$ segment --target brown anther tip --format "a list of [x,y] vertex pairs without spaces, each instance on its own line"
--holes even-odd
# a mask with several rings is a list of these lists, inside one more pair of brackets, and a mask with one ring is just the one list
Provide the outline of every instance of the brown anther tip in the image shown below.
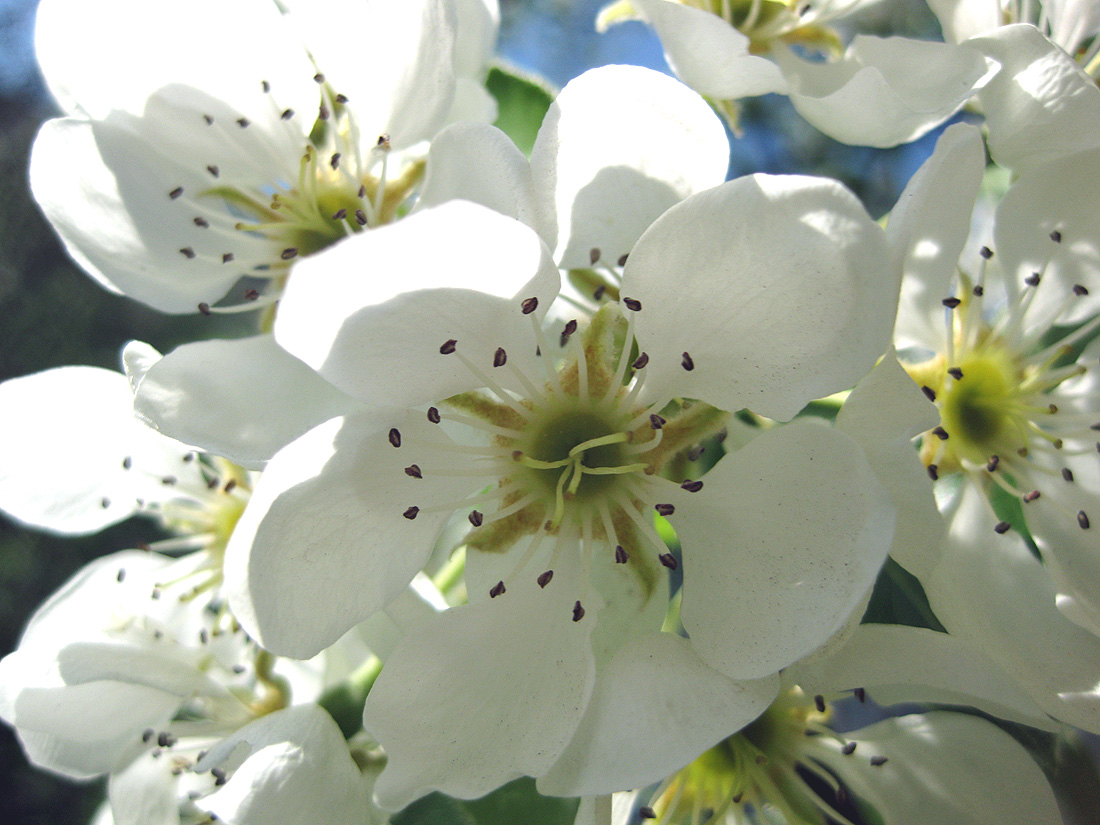
[[935,464],[931,464],[926,467],[928,476],[934,481],[938,480],[938,466]]
[[643,819],[656,819],[657,815],[653,809],[647,806],[644,806],[639,809],[639,816]]
[[282,260],[290,260],[298,256],[298,249],[294,247],[290,247],[285,249],[281,252],[280,256]]
[[1090,521],[1087,514],[1083,510],[1079,510],[1076,515],[1076,519],[1078,524],[1081,529],[1090,529]]
[[390,137],[388,133],[383,133],[379,135],[376,144],[377,147],[387,147],[390,142]]
[[694,493],[699,491],[704,487],[704,482],[700,480],[696,480],[694,481],[689,479],[682,482],[681,488],[689,492]]
[[203,118],[207,125],[213,125],[214,121],[213,117],[207,114],[203,114]]
[[871,765],[877,767],[884,765],[888,760],[886,756],[878,755],[873,757],[869,760]]
[[695,365],[693,360],[689,353],[685,352],[682,355],[681,365],[685,371],[691,371],[694,369]]
[[169,192],[169,197],[174,200],[179,198],[183,194],[184,190],[182,186],[180,186],[175,188]]
[[961,304],[961,300],[956,297],[950,297],[942,299],[942,304],[946,307],[950,309],[956,308]]
[[594,264],[600,259],[601,255],[601,249],[594,247],[590,249],[589,258],[590,264]]
[[330,160],[330,165],[333,170],[338,170],[339,164],[341,157],[341,153],[337,152],[331,155]]
[[355,214],[354,212],[356,223],[361,226],[366,226],[368,222],[368,219],[364,210],[360,209],[356,209]]
[[947,370],[947,373],[957,380],[961,380],[963,377],[963,373],[961,369],[957,367],[952,367]]
[[1079,297],[1084,296],[1089,294],[1089,290],[1084,286],[1080,284],[1073,285],[1073,291],[1074,295]]
[[538,576],[536,581],[541,588],[545,588],[551,581],[554,575],[553,570],[547,570]]
[[188,259],[193,259],[196,257],[196,253],[194,252],[193,248],[189,247],[185,247],[178,250],[183,255]]
[[1002,535],[1006,533],[1011,529],[1011,525],[1006,521],[1001,520],[993,528],[995,533]]
[[321,84],[325,82],[325,76],[319,72],[313,76],[313,79],[316,83]]
[[625,266],[629,256],[629,253],[623,253],[617,260],[617,266],[621,267]]
[[853,741],[854,742],[849,742],[842,747],[841,753],[845,755],[850,755],[854,753],[856,749],[857,743]]
[[573,335],[576,331],[578,327],[578,322],[574,319],[566,323],[563,329],[562,336],[569,336]]
[[239,127],[243,129],[249,127],[250,123],[249,119],[245,117],[242,117],[235,120]]
[[921,388],[922,393],[927,397],[929,401],[934,403],[937,397],[935,391],[930,387],[926,385],[922,385]]
[[616,563],[621,564],[627,563],[629,559],[629,555],[622,545],[616,545],[614,556]]
[[1058,230],[1053,230],[1048,234],[1051,240],[1056,243],[1060,243],[1062,239],[1062,233]]
[[209,228],[209,224],[208,221],[200,216],[193,218],[193,223],[200,228]]
[[596,301],[600,301],[605,294],[607,289],[606,285],[601,284],[593,291],[593,299]]
[[507,354],[503,347],[498,347],[494,353],[493,366],[498,368],[506,364],[507,360]]
[[449,339],[440,346],[439,350],[440,354],[447,355],[452,354],[456,351],[457,339]]
[[497,581],[499,582],[489,590],[489,594],[490,598],[495,598],[500,595],[506,592],[506,589],[503,581]]
[[350,100],[346,95],[342,93],[338,93],[335,97],[336,102],[341,104],[345,104]]
[[427,411],[426,415],[429,422],[436,424],[440,423],[441,417],[439,411],[436,407],[432,406]]
[[227,493],[231,493],[236,487],[237,483],[236,479],[230,478],[223,487],[223,492]]
[[246,301],[254,301],[259,299],[260,293],[257,289],[251,288],[244,292],[243,296]]
[[1073,472],[1068,468],[1063,468],[1061,472],[1062,478],[1067,482],[1074,482],[1074,477]]
[[1037,272],[1033,272],[1033,273],[1025,278],[1024,281],[1028,286],[1036,287],[1040,283],[1041,279],[1041,273]]
[[388,433],[388,439],[392,446],[396,448],[400,447],[402,443],[402,439],[400,431],[396,428],[391,428]]
[[475,509],[470,512],[467,518],[474,527],[480,527],[483,523],[483,514],[479,511]]
[[856,699],[861,703],[866,703],[866,692],[864,688],[861,687],[854,689],[853,693]]
[[1022,500],[1026,503],[1030,503],[1040,498],[1040,490],[1034,489],[1022,496]]
[[280,118],[283,120],[289,120],[293,118],[294,114],[294,109],[288,108],[281,113]]
[[659,430],[668,422],[663,417],[657,414],[650,414],[650,424],[652,429]]
[[973,295],[977,297],[982,297],[984,294],[984,288],[980,285],[975,285],[972,290]]
[[935,436],[941,440],[946,440],[950,437],[948,433],[942,426],[938,426],[931,431]]
[[670,553],[665,553],[663,554],[659,554],[658,558],[662,565],[671,570],[676,570],[678,567],[678,563],[675,557]]
[[405,474],[412,478],[419,479],[423,478],[422,472],[418,465],[412,464],[404,469]]
[[106,497],[102,497],[100,504],[102,509],[109,509],[111,504],[111,500]]
[[979,252],[982,258],[988,260],[992,258],[994,253],[990,248],[986,246],[982,246]]
[[992,473],[998,468],[1000,460],[998,455],[992,455],[988,461],[986,465],[987,471]]
[[264,93],[269,93],[271,89],[270,83],[266,80],[261,80],[261,87]]
[[731,801],[735,804],[740,804],[744,796],[743,792],[739,792],[731,797]]
[[649,361],[649,355],[643,351],[636,360],[632,364],[632,368],[635,370],[640,370],[646,367]]
[[813,697],[814,701],[815,707],[819,713],[824,713],[826,709],[826,704],[823,695],[818,694]]
[[411,506],[403,512],[403,516],[407,519],[412,520],[416,518],[419,512],[419,508],[416,506]]
[[521,306],[521,310],[524,315],[528,315],[534,312],[538,306],[538,301],[537,297],[531,297],[522,301]]
[[155,734],[155,732],[152,728],[148,728],[143,731],[141,739],[144,743],[148,743],[152,739]]
[[658,503],[653,507],[660,516],[670,516],[675,512],[675,508],[673,504],[667,503]]
[[572,613],[572,622],[578,622],[585,616],[585,611],[579,600],[575,602]]
[[132,465],[133,465],[133,461],[131,456],[126,456],[123,460],[122,465],[123,469],[127,470],[131,469]]
[[341,208],[331,215],[331,219],[335,221],[339,221],[344,220],[347,216],[347,212],[346,208]]
[[642,306],[641,302],[635,299],[623,296],[622,301],[626,308],[632,311],[636,312],[641,310]]

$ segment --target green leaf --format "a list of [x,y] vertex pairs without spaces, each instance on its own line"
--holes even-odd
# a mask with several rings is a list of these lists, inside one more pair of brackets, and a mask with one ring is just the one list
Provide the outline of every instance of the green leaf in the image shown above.
[[556,94],[555,90],[541,79],[510,66],[497,65],[491,68],[486,83],[487,89],[497,101],[498,115],[495,125],[507,134],[525,155],[530,155],[539,128],[546,113]]
[[544,797],[537,792],[533,778],[525,777],[509,783],[482,798],[474,800],[456,800],[439,793],[430,794],[409,806],[391,819],[392,825],[514,825],[518,823],[536,823],[540,825],[573,825],[579,800],[571,798]]
[[892,558],[888,558],[879,575],[866,611],[861,623],[894,624],[928,628],[941,632],[947,632],[934,614],[919,580],[899,565]]

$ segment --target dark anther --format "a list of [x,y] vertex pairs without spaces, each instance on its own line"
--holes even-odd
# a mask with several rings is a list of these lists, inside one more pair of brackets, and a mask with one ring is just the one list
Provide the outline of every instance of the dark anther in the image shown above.
[[412,464],[404,469],[405,474],[416,479],[423,479],[422,472],[418,465]]
[[219,486],[220,482],[217,476],[209,479],[206,483],[207,489],[212,490],[216,489]]
[[585,611],[579,600],[574,603],[572,615],[572,619],[574,622],[578,622],[585,616]]
[[1056,243],[1060,243],[1062,239],[1061,231],[1057,230],[1053,230],[1048,234],[1051,240]]
[[495,598],[500,595],[506,592],[506,589],[503,581],[498,581],[498,583],[492,587],[489,591],[490,598]]
[[1040,498],[1040,491],[1036,489],[1025,494],[1022,499],[1025,503],[1029,503],[1034,501]]
[[1038,272],[1034,272],[1024,279],[1025,284],[1034,287],[1038,286],[1041,280],[1041,274]]
[[938,480],[938,466],[935,464],[930,464],[927,468],[927,472],[930,478],[934,481]]
[[179,198],[183,194],[184,190],[182,186],[179,186],[169,192],[169,197],[174,200]]
[[196,253],[194,252],[193,248],[189,247],[184,247],[179,250],[180,253],[184,255],[188,259],[193,259],[196,257]]
[[449,339],[440,346],[439,352],[444,355],[453,354],[456,350],[457,339]]
[[687,457],[689,461],[696,461],[701,457],[705,450],[704,445],[696,445],[688,450]]
[[694,368],[694,362],[689,353],[685,352],[682,355],[682,359],[681,366],[687,371],[692,371]]
[[215,778],[215,785],[218,786],[224,785],[227,781],[226,772],[220,768],[211,768],[211,773]]
[[593,299],[597,301],[601,300],[605,293],[607,288],[605,284],[601,284],[593,291]]
[[246,301],[253,301],[258,300],[260,296],[260,292],[254,288],[250,288],[244,292],[243,296]]
[[826,709],[826,705],[824,697],[819,694],[814,696],[815,707],[819,713],[824,713]]
[[223,488],[223,492],[227,493],[231,493],[236,487],[237,483],[236,479],[230,478],[226,483]]
[[318,84],[323,84],[325,80],[325,76],[319,72],[313,76],[313,80]]
[[934,390],[926,385],[922,385],[921,390],[928,399],[929,401],[934,402],[936,401],[936,394]]
[[992,473],[998,468],[1000,459],[998,455],[992,455],[986,465],[987,471]]
[[1048,404],[1048,412],[1051,414],[1056,414],[1059,408],[1053,403]]
[[572,336],[576,331],[578,327],[577,321],[574,319],[567,322],[564,328],[562,333],[563,337]]
[[344,220],[347,216],[347,212],[346,208],[341,208],[331,215],[331,219],[335,221],[339,221]]
[[390,142],[390,138],[389,134],[384,133],[378,136],[376,147],[387,147]]
[[524,315],[529,315],[537,309],[538,305],[538,301],[537,297],[532,297],[524,300],[521,305],[521,310]]
[[111,506],[111,501],[108,497],[103,497],[100,502],[102,509],[107,509]]
[[1002,535],[1006,533],[1011,529],[1011,525],[1006,521],[999,521],[993,528],[995,533]]
[[689,492],[694,493],[700,491],[704,485],[703,481],[699,480],[691,481],[693,480],[686,480],[681,484],[681,488]]
[[427,413],[427,417],[430,422],[436,424],[440,423],[441,419],[440,413],[437,408],[433,406],[428,409]]
[[388,439],[392,446],[398,448],[401,446],[402,442],[401,434],[397,428],[391,428],[388,433]]
[[153,736],[155,735],[155,731],[151,728],[148,728],[143,731],[142,735],[142,739],[143,743],[147,743],[152,740]]
[[589,255],[590,265],[594,265],[601,257],[601,249],[593,247],[595,248],[590,249]]
[[963,377],[963,373],[961,369],[957,367],[952,367],[947,370],[947,373],[957,380],[961,380]]
[[1073,288],[1073,294],[1079,297],[1084,296],[1089,294],[1088,289],[1084,286],[1079,284],[1075,284]]
[[494,367],[500,367],[506,364],[507,360],[506,351],[499,346],[494,353],[493,364]]
[[1062,477],[1065,481],[1070,482],[1074,482],[1074,476],[1072,472],[1069,468],[1063,468],[1061,472]]
[[362,199],[365,197],[366,193],[365,185],[361,185],[357,192],[357,198]]
[[280,115],[281,119],[286,120],[290,120],[294,116],[294,112],[292,108],[287,108]]
[[935,436],[941,440],[947,440],[950,436],[942,426],[938,426],[931,431]]
[[208,228],[210,223],[200,216],[193,219],[193,223],[200,228]]
[[659,503],[655,505],[655,509],[658,514],[662,516],[671,516],[675,511],[675,506],[669,503]]
[[942,300],[942,304],[947,308],[952,309],[957,308],[961,304],[961,300],[956,297],[949,297]]
[[337,170],[338,169],[341,156],[341,153],[337,152],[332,154],[330,158],[330,165],[333,170]]
[[411,506],[403,512],[403,516],[407,519],[411,520],[415,519],[419,512],[419,508],[415,506]]
[[647,806],[644,806],[639,809],[639,816],[643,819],[656,819],[657,816],[653,809]]
[[271,89],[270,83],[266,80],[261,80],[261,86],[264,93],[269,93]]
[[200,644],[205,645],[209,643],[209,636],[208,631],[203,627],[200,631],[199,636]]
[[120,583],[124,581],[126,574],[125,568],[119,568],[116,575],[116,581]]
[[616,563],[621,564],[627,563],[629,559],[629,555],[622,545],[616,545],[615,552],[615,559]]
[[346,104],[349,99],[346,95],[342,93],[338,93],[335,97],[335,102],[342,104]]
[[176,743],[177,739],[169,733],[165,732],[160,732],[157,737],[157,744],[161,747],[170,747]]
[[642,307],[641,302],[635,299],[627,297],[622,297],[623,304],[630,310],[635,312],[640,311]]
[[232,261],[235,257],[233,253],[227,252],[228,253],[223,253],[222,258],[222,263],[227,263]]
[[975,285],[972,291],[974,296],[978,297],[982,297],[984,294],[984,288],[980,285]]
[[246,128],[250,125],[250,121],[246,117],[242,117],[235,120],[241,129]]
[[617,260],[617,265],[620,267],[625,266],[629,256],[629,253],[623,253]]
[[540,588],[545,588],[551,581],[554,575],[553,570],[548,570],[537,577],[537,582]]
[[363,209],[357,209],[354,214],[355,214],[355,219],[357,224],[361,226],[367,226],[368,220],[366,214]]
[[123,469],[127,470],[131,469],[133,465],[133,461],[131,456],[125,456],[122,462]]
[[1076,515],[1077,523],[1081,529],[1090,529],[1090,522],[1088,516],[1083,510],[1079,510]]
[[178,479],[173,476],[169,475],[161,478],[162,485],[167,486],[173,486],[177,483]]
[[882,755],[878,755],[873,757],[869,760],[871,765],[876,767],[880,766],[884,764],[888,761],[887,757]]
[[207,125],[213,125],[214,121],[213,117],[207,114],[203,114],[203,118]]
[[467,518],[474,527],[480,527],[483,522],[483,514],[476,509],[471,511]]
[[642,369],[649,363],[649,355],[643,351],[636,360],[632,364],[632,368],[636,370]]
[[990,248],[986,246],[982,246],[979,252],[982,258],[988,260],[992,258],[994,253]]
[[678,563],[675,557],[670,553],[659,554],[658,557],[662,565],[671,570],[676,570],[678,567]]
[[850,755],[854,753],[856,749],[856,742],[849,742],[843,746],[841,750],[842,754],[846,755]]
[[743,792],[739,792],[733,796],[730,800],[735,804],[740,804],[743,798]]
[[659,415],[655,414],[650,414],[650,422],[652,429],[657,430],[661,429],[667,421]]
[[294,258],[298,255],[298,249],[293,247],[283,249],[280,256],[282,260],[290,260]]
[[865,703],[866,699],[866,692],[864,688],[861,687],[854,689],[853,693],[856,699],[861,703]]

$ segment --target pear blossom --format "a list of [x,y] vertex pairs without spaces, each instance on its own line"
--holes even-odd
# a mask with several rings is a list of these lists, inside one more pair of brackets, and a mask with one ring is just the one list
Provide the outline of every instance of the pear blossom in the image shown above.
[[[757,176],[696,194],[666,212],[637,240],[622,271],[622,304],[604,306],[584,329],[575,321],[545,331],[541,317],[559,289],[557,268],[546,245],[524,224],[465,202],[444,203],[304,261],[309,277],[291,282],[276,319],[275,340],[368,409],[327,422],[289,445],[270,460],[228,548],[227,573],[234,613],[265,647],[288,655],[310,656],[392,598],[431,557],[438,535],[452,519],[465,522],[469,603],[413,628],[394,651],[368,699],[365,726],[390,754],[375,791],[384,807],[397,808],[432,789],[470,798],[517,776],[536,775],[567,795],[586,782],[611,783],[605,715],[600,685],[656,658],[703,690],[724,698],[729,678],[763,681],[740,700],[721,699],[725,719],[746,721],[766,704],[777,670],[817,648],[863,603],[891,541],[895,512],[853,440],[829,427],[801,422],[756,435],[699,479],[691,470],[699,445],[729,421],[723,410],[749,408],[783,422],[811,400],[852,385],[874,365],[888,332],[896,294],[880,267],[885,248],[878,229],[844,189],[822,180]],[[666,571],[682,564],[654,530],[654,514],[666,518],[683,543],[683,619],[691,644],[657,634],[667,601]],[[623,764],[633,783],[668,773],[670,752]],[[355,275],[364,265],[404,274],[389,296]],[[690,741],[681,755],[713,733],[700,714],[679,728]],[[628,656],[625,639],[640,634],[658,652]],[[426,740],[424,719],[438,717],[444,733]],[[678,478],[660,477],[671,461],[685,462]],[[494,748],[474,745],[495,730]],[[467,288],[448,287],[457,271]],[[783,304],[769,300],[781,283]]]
[[[825,24],[870,5],[860,0],[805,2],[770,0],[734,3],[711,0],[621,0],[606,7],[596,25],[602,29],[620,20],[641,18],[654,27],[661,40],[668,63],[680,79],[713,101],[736,129],[738,99],[770,93],[786,94],[802,116],[828,136],[850,144],[887,147],[912,141],[951,116],[988,80],[990,65],[979,50],[971,46],[918,41],[900,37],[880,38],[857,35],[843,52],[839,36]],[[805,53],[825,56],[825,61],[805,59]]]
[[[40,6],[37,30],[39,55],[49,87],[68,114],[42,126],[31,160],[33,193],[75,260],[103,285],[167,312],[209,312],[219,301],[251,308],[276,300],[294,261],[342,238],[393,219],[424,173],[421,144],[446,123],[454,99],[456,11],[449,0],[398,0],[366,4],[333,0],[282,9],[273,0],[169,5],[120,0],[93,8],[70,0],[48,0]],[[359,48],[357,37],[372,31],[372,48]],[[203,60],[193,58],[198,43],[205,51]]]
[[[972,127],[952,127],[904,193],[888,225],[896,263],[906,273],[895,336],[907,370],[939,412],[940,423],[921,437],[920,458],[934,480],[957,475],[984,495],[989,504],[984,513],[986,529],[1012,543],[1014,527],[1035,539],[1064,615],[1083,627],[1100,634],[1095,568],[1098,548],[1093,534],[1100,507],[1100,477],[1096,457],[1096,432],[1100,401],[1097,389],[1098,344],[1088,343],[1097,328],[1100,229],[1087,195],[1100,177],[1097,150],[1089,150],[1042,164],[1021,174],[998,204],[988,242],[968,248],[972,211],[984,167],[981,138]],[[933,553],[914,572],[924,577],[938,561]],[[1017,503],[1018,515],[1002,508],[1002,502]],[[970,506],[966,518],[980,517]]]

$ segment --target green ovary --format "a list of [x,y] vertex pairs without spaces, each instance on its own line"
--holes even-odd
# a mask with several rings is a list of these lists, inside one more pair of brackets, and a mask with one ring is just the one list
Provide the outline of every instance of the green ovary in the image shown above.
[[[579,445],[615,434],[619,430],[601,414],[585,409],[567,409],[548,416],[544,422],[536,424],[529,439],[525,439],[524,454],[542,462],[557,463],[568,458],[572,450]],[[618,467],[625,464],[621,441],[588,447],[576,459],[586,468]],[[616,476],[582,473],[571,496],[581,502],[604,493],[616,482]],[[547,469],[526,467],[532,481],[546,490],[550,496],[554,496],[562,473],[568,471],[566,467]],[[572,476],[566,484],[573,481]]]
[[993,454],[1017,451],[1027,446],[1026,428],[1016,408],[1021,380],[1010,359],[1003,353],[994,352],[970,357],[958,366],[964,377],[952,381],[942,396],[941,415],[942,425],[950,435],[949,447],[956,457],[976,462],[984,462]]

